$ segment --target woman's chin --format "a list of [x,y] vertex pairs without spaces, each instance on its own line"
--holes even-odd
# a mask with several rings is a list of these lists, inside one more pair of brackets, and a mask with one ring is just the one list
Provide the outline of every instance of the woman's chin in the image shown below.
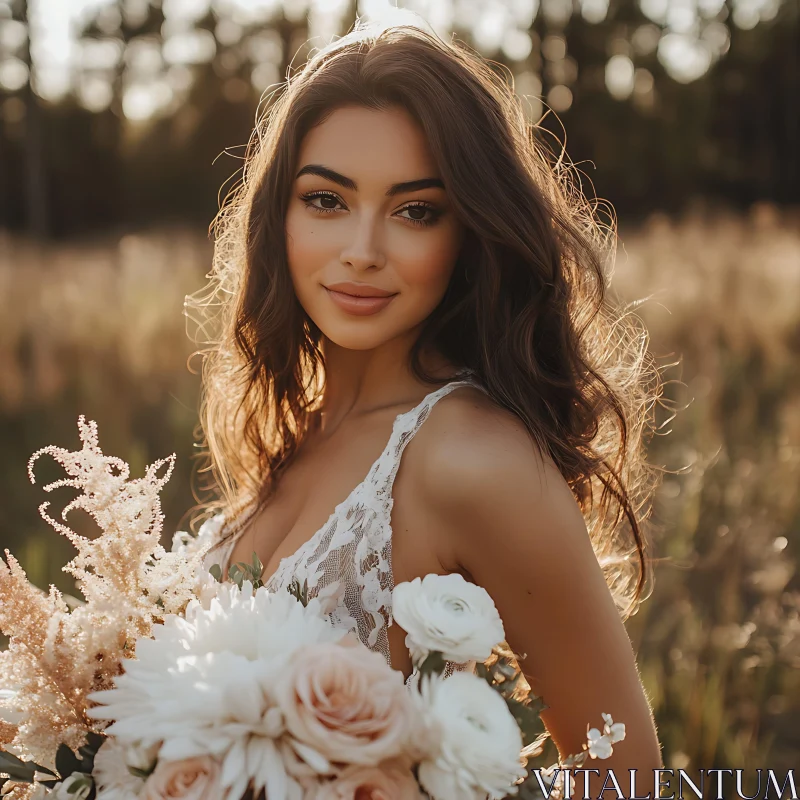
[[394,337],[392,333],[379,326],[361,325],[359,330],[343,330],[337,326],[320,327],[324,336],[332,344],[347,350],[365,351],[376,349]]

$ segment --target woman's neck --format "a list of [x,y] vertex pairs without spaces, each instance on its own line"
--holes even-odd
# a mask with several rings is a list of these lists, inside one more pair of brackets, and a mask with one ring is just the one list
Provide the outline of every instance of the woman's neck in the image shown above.
[[[326,378],[322,407],[321,430],[323,434],[332,432],[345,420],[388,407],[418,402],[432,388],[414,375],[409,366],[409,354],[417,333],[412,331],[413,335],[394,339],[372,350],[355,350],[343,348],[326,339],[321,343],[326,365]],[[444,379],[452,378],[459,370],[438,354],[428,353],[421,356],[422,366],[431,374]]]

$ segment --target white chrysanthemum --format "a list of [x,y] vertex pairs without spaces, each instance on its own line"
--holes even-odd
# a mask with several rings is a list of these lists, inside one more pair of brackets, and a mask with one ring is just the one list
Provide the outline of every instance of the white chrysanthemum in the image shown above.
[[93,776],[97,789],[97,800],[137,800],[144,784],[144,780],[132,774],[129,770],[128,748],[113,738],[109,738],[101,746],[96,753],[94,761]]
[[445,659],[453,662],[484,661],[490,656],[492,648],[504,640],[504,628],[499,614],[489,594],[481,587],[467,581],[458,573],[443,575],[430,574],[398,585],[394,588],[392,598],[393,618],[407,633],[406,644],[415,663],[419,663],[432,651],[441,651]]
[[422,680],[418,702],[428,725],[434,732],[439,744],[430,757],[422,761],[419,768],[419,782],[434,800],[484,800],[488,796],[494,800],[517,792],[515,782],[526,774],[520,759],[522,739],[518,725],[501,695],[481,679],[470,673],[458,672],[447,678],[429,677]]
[[224,584],[205,610],[197,599],[188,605],[185,618],[167,615],[163,626],[154,627],[154,639],[138,639],[135,659],[125,662],[125,673],[116,679],[116,689],[91,694],[89,699],[104,704],[87,712],[94,718],[115,720],[106,732],[126,744],[138,743],[145,747],[163,741],[159,758],[176,760],[211,754],[222,763],[221,783],[228,797],[237,798],[243,794],[249,780],[254,779],[257,789],[267,784],[269,799],[285,797],[291,782],[285,771],[275,740],[284,733],[283,719],[270,693],[276,677],[296,648],[309,644],[339,641],[347,632],[333,628],[321,615],[318,601],[311,600],[306,608],[288,592],[270,593],[263,587],[254,592],[251,582],[244,582],[241,590],[234,584]]

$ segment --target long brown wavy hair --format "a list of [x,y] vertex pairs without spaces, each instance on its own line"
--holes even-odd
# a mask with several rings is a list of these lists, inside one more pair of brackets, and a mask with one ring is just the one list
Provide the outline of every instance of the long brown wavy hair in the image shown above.
[[640,319],[609,298],[608,285],[617,237],[613,213],[602,223],[599,202],[589,202],[578,187],[573,166],[543,145],[539,126],[528,122],[508,74],[458,41],[447,43],[419,26],[403,24],[377,30],[357,23],[352,32],[315,53],[274,92],[248,146],[239,185],[228,195],[212,227],[216,246],[209,285],[187,299],[203,335],[203,388],[198,436],[213,499],[200,506],[191,526],[223,508],[230,526],[268,498],[312,427],[326,380],[320,333],[296,299],[288,268],[284,224],[299,148],[306,133],[340,106],[353,104],[377,110],[400,105],[423,129],[453,206],[468,231],[447,292],[428,320],[410,355],[410,367],[422,381],[438,382],[421,368],[420,353],[430,345],[456,366],[471,370],[497,404],[519,416],[542,451],[551,457],[570,487],[584,515],[595,552],[623,619],[651,592],[651,569],[642,524],[649,515],[656,468],[646,463],[644,445],[663,384]]

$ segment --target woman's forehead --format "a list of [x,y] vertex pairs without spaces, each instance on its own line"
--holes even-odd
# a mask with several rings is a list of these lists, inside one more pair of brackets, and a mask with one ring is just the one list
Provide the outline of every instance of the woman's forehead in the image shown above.
[[379,110],[348,106],[334,110],[322,123],[310,130],[301,144],[298,161],[298,170],[308,163],[321,164],[354,180],[360,187],[376,183],[384,187],[394,183],[438,176],[438,170],[423,131],[406,111],[395,107]]

